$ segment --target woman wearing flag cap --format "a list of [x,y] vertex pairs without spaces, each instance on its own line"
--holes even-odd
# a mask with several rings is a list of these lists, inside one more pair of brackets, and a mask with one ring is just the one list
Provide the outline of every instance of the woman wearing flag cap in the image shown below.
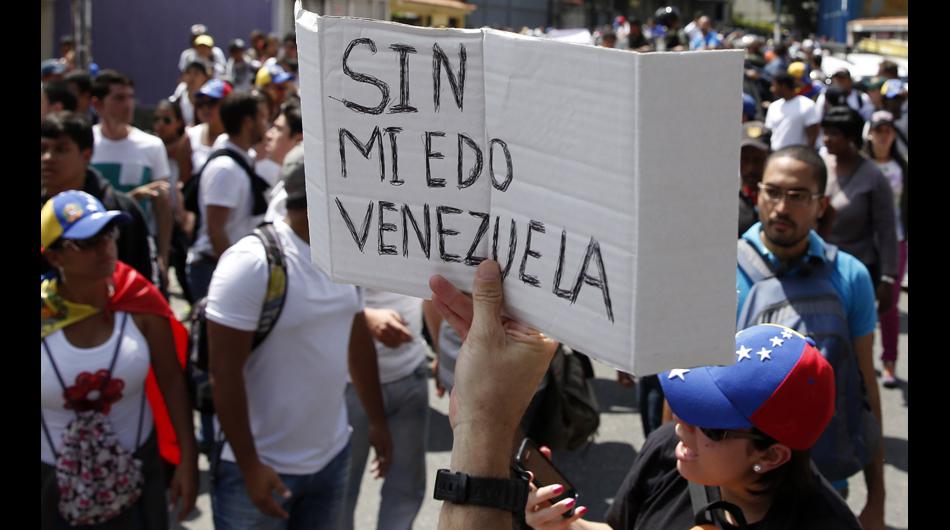
[[[788,328],[767,324],[745,329],[736,335],[735,364],[672,370],[658,375],[676,420],[651,433],[632,466],[607,515],[608,525],[582,520],[587,508],[578,507],[570,519],[561,516],[575,505],[573,498],[551,505],[548,501],[562,493],[556,483],[536,490],[532,485],[525,509],[525,521],[535,529],[687,529],[703,520],[694,516],[689,483],[717,488],[727,510],[698,510],[701,517],[709,514],[721,528],[790,529],[861,529],[856,517],[811,464],[808,452],[833,416],[835,388],[832,369],[809,339]],[[496,262],[486,261],[477,268],[471,300],[441,277],[432,278],[433,303],[465,340],[456,369],[456,382],[449,413],[455,437],[451,471],[487,478],[507,478],[514,428],[550,358],[544,346],[551,339],[503,316],[500,274]],[[439,528],[501,528],[512,514],[449,501],[443,507]]]
[[[172,502],[183,500],[178,520],[183,520],[194,505],[197,492],[196,448],[182,365],[187,334],[153,284],[116,258],[117,225],[130,221],[127,213],[106,210],[98,200],[82,191],[65,191],[48,200],[41,212],[42,253],[57,272],[41,279],[41,503],[43,528],[60,528],[92,516],[96,525],[83,528],[167,528],[166,484],[160,456],[177,465],[169,486]],[[67,456],[82,455],[81,446],[68,437],[78,432],[80,441],[91,432],[106,446],[130,453],[141,465],[142,482],[139,491],[130,491],[122,481],[125,468],[96,467],[106,461],[125,462],[99,453],[75,474],[75,464]],[[94,431],[75,431],[86,412],[106,419],[115,438],[102,438],[101,422]],[[96,498],[83,497],[82,488],[71,487],[101,478],[106,488],[96,490]],[[106,505],[116,499],[116,490],[125,503]],[[109,482],[118,475],[119,485]],[[146,396],[152,407],[144,407]]]

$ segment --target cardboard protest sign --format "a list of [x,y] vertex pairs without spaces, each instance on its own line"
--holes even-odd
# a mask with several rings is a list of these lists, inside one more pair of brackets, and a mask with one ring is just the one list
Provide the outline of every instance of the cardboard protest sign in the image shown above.
[[440,273],[461,289],[470,289],[475,266],[487,257],[498,261],[503,270],[507,309],[511,315],[615,368],[642,375],[672,368],[731,362],[735,319],[735,242],[742,52],[639,54],[550,41],[491,30],[430,29],[362,19],[318,16],[297,5],[297,26],[312,260],[337,281],[429,298],[429,276]]

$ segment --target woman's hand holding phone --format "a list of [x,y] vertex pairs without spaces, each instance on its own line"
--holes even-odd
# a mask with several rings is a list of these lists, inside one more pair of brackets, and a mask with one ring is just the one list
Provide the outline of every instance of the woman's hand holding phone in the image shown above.
[[[529,485],[529,492],[525,512],[526,524],[536,530],[551,530],[578,529],[580,520],[588,511],[586,507],[578,507],[570,517],[565,518],[564,514],[575,508],[576,498],[570,497],[559,501],[552,505],[551,501],[564,493],[565,486],[561,484],[546,485],[540,488],[535,486],[533,473]],[[539,450],[547,459],[551,460],[551,452],[549,448],[542,445]]]

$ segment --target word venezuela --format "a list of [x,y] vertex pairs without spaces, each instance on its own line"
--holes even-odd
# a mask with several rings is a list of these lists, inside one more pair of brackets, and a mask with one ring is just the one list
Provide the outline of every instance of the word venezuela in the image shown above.
[[[356,248],[362,253],[375,251],[379,256],[416,257],[475,267],[489,256],[500,263],[505,280],[516,266],[518,280],[527,286],[547,290],[574,305],[585,285],[601,291],[605,319],[614,322],[606,264],[598,240],[591,236],[575,269],[567,271],[568,231],[561,229],[559,243],[543,244],[539,239],[552,236],[543,220],[505,218],[490,211],[491,194],[508,193],[515,181],[516,164],[506,140],[490,137],[483,146],[475,138],[488,136],[462,131],[438,130],[443,120],[427,118],[429,129],[411,139],[402,126],[385,126],[365,120],[351,120],[335,131],[339,142],[339,179],[364,178],[366,171],[352,171],[353,163],[372,164],[371,177],[385,187],[401,187],[410,179],[424,179],[425,189],[434,191],[452,185],[459,190],[485,194],[485,212],[438,202],[434,192],[411,204],[386,200],[386,190],[381,188],[378,199],[365,200],[366,207],[354,208],[351,195],[346,208],[340,196],[332,196],[331,214],[340,216]],[[327,96],[362,117],[401,114],[408,118],[421,112],[411,99],[410,70],[418,61],[431,68],[432,114],[437,117],[444,111],[441,98],[445,86],[459,112],[465,111],[467,51],[464,43],[460,43],[454,62],[437,41],[423,51],[405,43],[379,44],[372,39],[363,37],[351,40],[342,55],[342,72],[355,82],[373,87],[371,101],[362,90],[359,102],[346,97]],[[367,64],[368,59],[392,66],[391,82],[398,78],[398,87],[352,65]],[[412,155],[425,163],[410,164],[400,172],[400,152],[406,160],[406,149],[419,150]],[[377,248],[367,248],[370,231],[376,232]],[[486,172],[491,186],[475,186]],[[553,268],[553,275],[537,273],[543,267]],[[559,248],[545,256],[541,247]],[[482,86],[470,87],[480,99]],[[544,286],[538,275],[554,279]],[[454,157],[447,158],[444,152],[454,147]],[[452,166],[454,178],[446,177],[447,168]],[[468,248],[467,252],[449,251],[453,248]],[[431,53],[431,62],[420,56]]]

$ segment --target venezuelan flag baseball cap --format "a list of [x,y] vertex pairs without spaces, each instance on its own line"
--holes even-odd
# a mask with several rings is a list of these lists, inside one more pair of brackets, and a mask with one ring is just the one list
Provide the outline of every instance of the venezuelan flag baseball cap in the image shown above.
[[195,96],[202,96],[218,100],[222,99],[232,92],[232,87],[228,82],[218,79],[211,79],[204,84],[195,92]]
[[46,202],[41,211],[41,246],[46,248],[60,238],[67,239],[86,239],[96,235],[105,227],[113,221],[123,224],[131,221],[131,216],[125,212],[113,210],[106,210],[100,201],[91,195],[82,191],[70,190],[58,194]]
[[272,65],[268,67],[261,67],[258,71],[255,78],[255,85],[258,87],[264,87],[272,83],[283,83],[294,79],[294,75],[292,73],[285,71],[280,65]]
[[835,406],[835,386],[833,369],[816,348],[812,340],[789,328],[773,324],[760,324],[736,333],[736,363],[728,366],[709,366],[690,369],[677,369],[659,374],[660,382],[672,411],[686,423],[705,428],[734,429],[755,428],[794,450],[805,450],[814,445],[831,420]]

